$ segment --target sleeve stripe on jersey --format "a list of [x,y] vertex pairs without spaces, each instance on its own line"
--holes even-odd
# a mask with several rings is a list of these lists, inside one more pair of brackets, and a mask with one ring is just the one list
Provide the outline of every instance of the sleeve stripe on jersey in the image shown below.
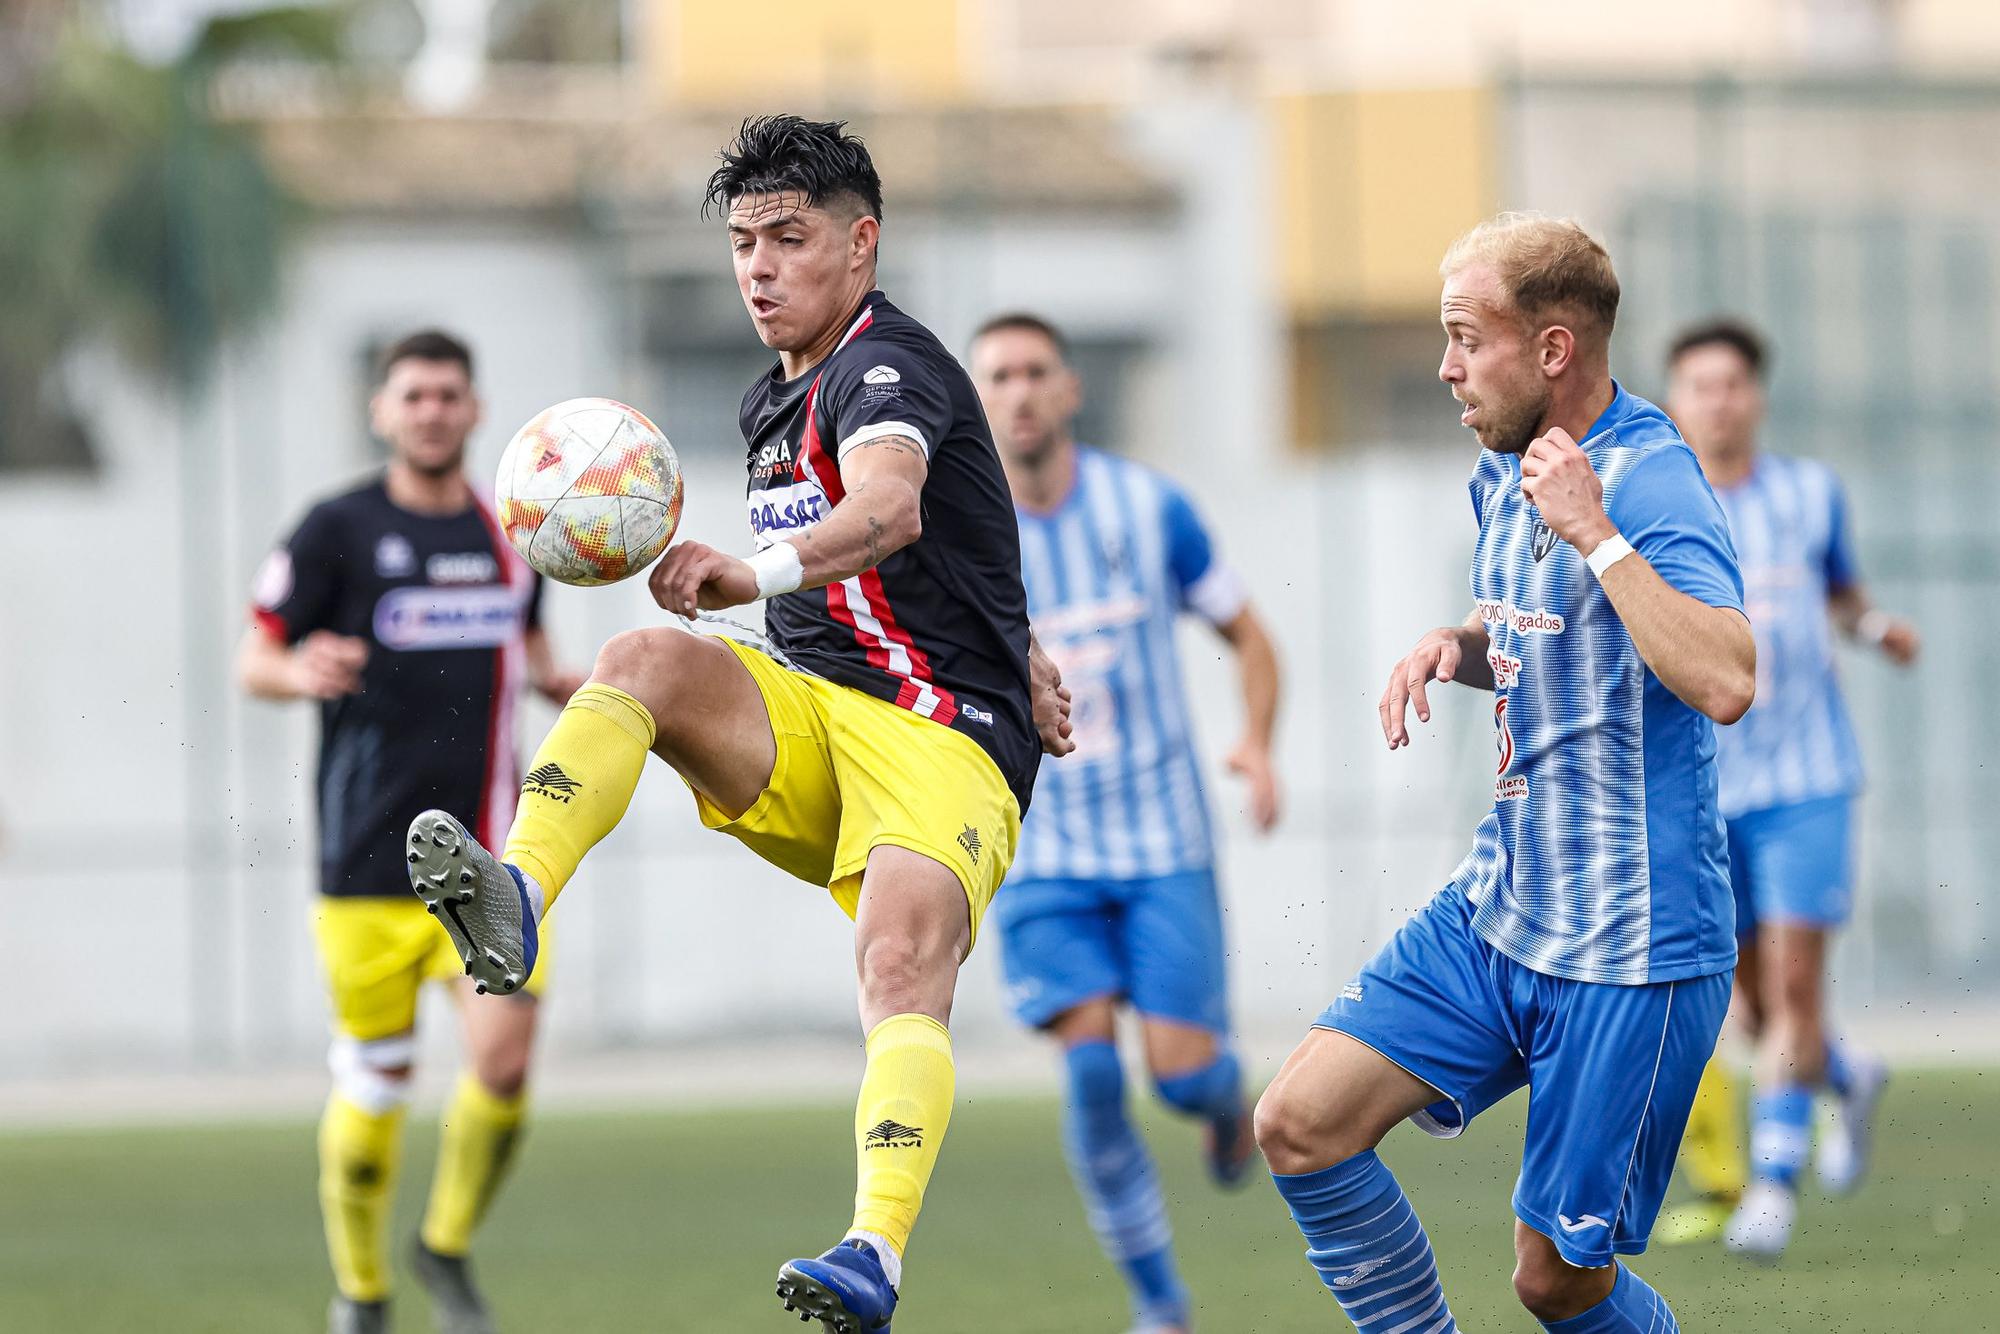
[[893,436],[907,437],[920,447],[928,459],[933,453],[933,447],[923,431],[911,423],[896,421],[889,421],[869,425],[859,428],[841,441],[836,450],[836,460],[843,461],[852,450],[871,441]]
[[253,605],[251,609],[252,620],[259,629],[277,643],[283,645],[290,643],[289,627],[281,615],[265,608]]
[[[840,583],[825,585],[829,614],[852,630],[872,667],[902,679],[896,705],[944,723],[956,714],[957,703],[952,693],[935,686],[928,658],[893,616],[878,571],[872,569]],[[808,390],[805,425],[798,461],[800,471],[810,468],[834,505],[845,496],[839,477],[820,440],[815,411],[819,381]],[[865,326],[859,322],[849,337]]]

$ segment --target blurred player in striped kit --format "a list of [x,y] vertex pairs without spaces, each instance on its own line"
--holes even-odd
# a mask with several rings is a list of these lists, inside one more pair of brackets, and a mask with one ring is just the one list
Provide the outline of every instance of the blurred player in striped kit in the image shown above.
[[1280,684],[1275,649],[1240,580],[1215,554],[1204,525],[1181,490],[1147,467],[1077,444],[1071,430],[1082,392],[1060,332],[1038,316],[1018,312],[993,318],[974,336],[970,365],[1015,498],[1031,618],[1073,692],[1074,756],[1042,762],[1041,800],[1024,822],[1020,854],[997,906],[1010,999],[1017,1016],[1062,1044],[1066,1073],[1065,1144],[1071,1169],[1100,1242],[1128,1279],[1139,1329],[1154,1334],[1188,1329],[1191,1305],[1174,1260],[1164,1200],[1147,1148],[1127,1115],[1114,1020],[1121,1002],[1138,1013],[1156,1091],[1173,1109],[1204,1122],[1211,1174],[1223,1185],[1242,1181],[1253,1149],[1237,1060],[1228,1043],[1223,933],[1213,866],[1213,837],[1180,676],[1173,631],[1183,611],[1207,621],[1237,654],[1246,729],[1228,764],[1247,780],[1251,822],[1267,831],[1278,817],[1279,787],[1270,752]]
[[1841,1042],[1824,1016],[1824,966],[1831,935],[1849,918],[1853,877],[1851,807],[1863,784],[1859,752],[1839,688],[1833,654],[1834,630],[1904,666],[1914,661],[1920,644],[1914,627],[1873,607],[1852,553],[1844,494],[1834,473],[1821,463],[1759,451],[1766,349],[1755,331],[1726,319],[1692,327],[1675,340],[1670,355],[1670,408],[1722,503],[1740,559],[1760,669],[1756,703],[1739,723],[1718,733],[1720,799],[1727,826],[1740,949],[1735,1005],[1758,1049],[1748,1192],[1738,1097],[1725,1068],[1714,1063],[1705,1077],[1686,1145],[1685,1163],[1700,1198],[1662,1221],[1662,1241],[1693,1241],[1722,1234],[1732,1251],[1775,1259],[1788,1242],[1796,1207],[1795,1184],[1810,1147],[1813,1092],[1823,1087],[1835,1100],[1835,1114],[1820,1142],[1819,1172],[1829,1191],[1852,1191],[1865,1173],[1871,1115],[1886,1077],[1879,1063]]

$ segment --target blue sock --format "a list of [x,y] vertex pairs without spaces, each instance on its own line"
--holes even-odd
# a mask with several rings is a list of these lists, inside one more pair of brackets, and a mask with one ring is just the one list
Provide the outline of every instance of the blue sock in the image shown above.
[[1565,1320],[1540,1323],[1549,1334],[1679,1334],[1678,1324],[1665,1299],[1628,1268],[1621,1264],[1613,1290],[1603,1301],[1579,1315]]
[[1094,1040],[1066,1050],[1067,1096],[1064,1117],[1064,1143],[1072,1176],[1085,1204],[1087,1217],[1105,1252],[1125,1274],[1138,1323],[1186,1324],[1189,1298],[1174,1261],[1164,1199],[1147,1147],[1126,1115],[1123,1072],[1114,1044]]
[[1361,1334],[1458,1334],[1445,1299],[1428,1238],[1397,1181],[1372,1149],[1319,1172],[1272,1176],[1308,1245],[1307,1257]]
[[1752,1140],[1752,1169],[1757,1178],[1791,1188],[1805,1164],[1810,1151],[1812,1102],[1811,1090],[1800,1084],[1786,1084],[1767,1091],[1760,1091],[1754,1101]]
[[1185,1114],[1211,1120],[1241,1114],[1243,1106],[1240,1065],[1232,1052],[1224,1050],[1207,1066],[1177,1075],[1156,1079],[1156,1087],[1161,1098],[1173,1108]]
[[1823,1082],[1828,1089],[1839,1097],[1847,1097],[1853,1088],[1853,1070],[1846,1055],[1843,1043],[1837,1038],[1830,1035],[1825,1040],[1824,1075]]

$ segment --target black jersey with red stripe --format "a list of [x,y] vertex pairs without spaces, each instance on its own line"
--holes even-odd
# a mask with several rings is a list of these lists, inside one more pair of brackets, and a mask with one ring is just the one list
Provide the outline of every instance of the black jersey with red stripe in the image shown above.
[[1013,501],[976,392],[965,370],[935,336],[876,292],[865,298],[837,349],[816,367],[788,382],[777,366],[746,392],[739,421],[748,447],[750,523],[759,548],[821,521],[845,494],[838,467],[848,451],[870,440],[899,435],[920,444],[930,460],[922,494],[923,530],[919,539],[853,579],[767,601],[766,631],[777,649],[800,667],[904,707],[972,737],[993,759],[1025,812],[1041,752],[1031,713],[1027,660],[1028,622]]
[[475,835],[495,847],[511,821],[519,778],[514,741],[514,705],[523,676],[523,634],[538,621],[540,581],[506,542],[483,502],[454,515],[422,514],[395,505],[380,478],[315,505],[288,539],[269,555],[256,580],[253,614],[266,633],[290,646],[318,629],[365,640],[369,649],[360,692],[322,703],[317,795],[321,890],[328,895],[401,898],[408,893],[402,840],[410,818],[431,806],[470,815]]

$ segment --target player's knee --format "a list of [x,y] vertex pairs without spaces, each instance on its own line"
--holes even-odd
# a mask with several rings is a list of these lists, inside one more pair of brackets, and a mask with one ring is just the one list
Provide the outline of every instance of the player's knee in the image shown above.
[[676,683],[685,677],[686,656],[695,643],[692,636],[676,628],[656,627],[622,632],[609,639],[599,651],[590,677],[594,682],[614,687],[640,701],[658,720],[670,714],[671,695]]
[[1529,1313],[1545,1323],[1571,1319],[1598,1304],[1608,1292],[1607,1270],[1579,1268],[1569,1265],[1549,1247],[1519,1256],[1512,1283],[1518,1300]]
[[1267,1089],[1256,1105],[1253,1115],[1253,1131],[1258,1144],[1273,1172],[1288,1175],[1328,1166],[1352,1155],[1339,1153],[1321,1116],[1304,1100],[1290,1096],[1281,1080]]
[[337,1036],[329,1048],[328,1064],[337,1094],[367,1113],[380,1116],[405,1104],[410,1096],[410,1076],[414,1053],[414,1035],[404,1034],[382,1039],[362,1040],[344,1035]]
[[914,937],[898,932],[877,934],[864,942],[859,951],[859,980],[862,991],[872,1008],[892,1013],[925,1011],[934,1001],[940,961]]
[[482,1052],[474,1064],[474,1076],[486,1091],[497,1098],[510,1100],[520,1095],[526,1085],[530,1067],[530,1052],[524,1044],[520,1049]]

